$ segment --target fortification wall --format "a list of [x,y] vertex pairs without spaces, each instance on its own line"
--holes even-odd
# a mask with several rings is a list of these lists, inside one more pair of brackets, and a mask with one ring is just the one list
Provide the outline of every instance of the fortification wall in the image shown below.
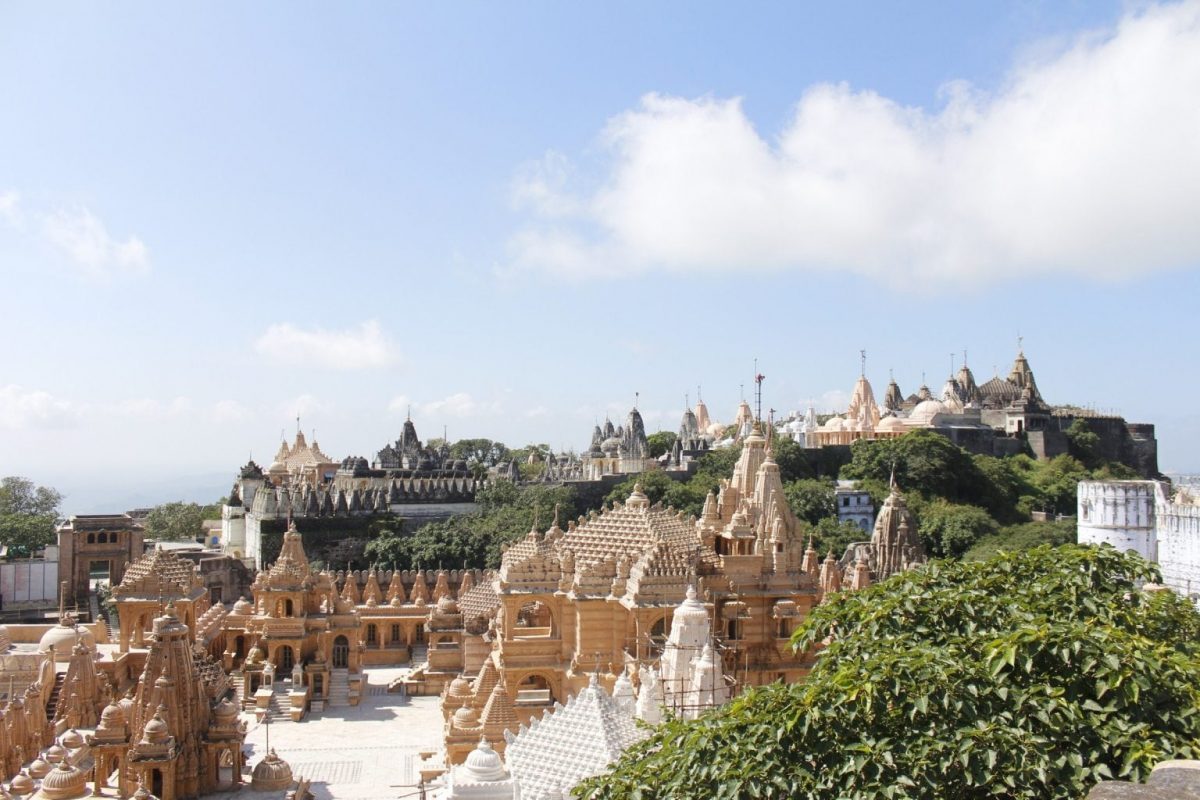
[[1163,492],[1156,512],[1159,561],[1164,584],[1183,595],[1200,600],[1200,506],[1189,504],[1176,504],[1169,501]]
[[1079,543],[1096,544],[1108,543],[1122,552],[1132,549],[1152,562],[1158,559],[1155,520],[1157,485],[1154,481],[1081,481],[1077,490],[1077,526]]

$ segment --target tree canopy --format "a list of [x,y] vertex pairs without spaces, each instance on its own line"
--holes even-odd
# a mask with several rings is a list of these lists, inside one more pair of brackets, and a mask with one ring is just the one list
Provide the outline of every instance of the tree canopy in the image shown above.
[[998,798],[1063,800],[1082,797],[1094,782],[1113,777],[1140,781],[1159,760],[1200,756],[1200,659],[1196,658],[1200,616],[1189,602],[1171,592],[1141,593],[1138,583],[1158,579],[1156,566],[1112,548],[1067,546],[1003,554],[983,562],[935,562],[859,592],[837,594],[817,608],[796,632],[793,643],[802,650],[825,646],[805,683],[755,688],[695,721],[667,720],[650,738],[630,748],[609,773],[581,783],[574,796],[606,800],[690,797],[739,798]]
[[144,524],[146,537],[152,539],[178,541],[195,541],[202,533],[202,523],[207,519],[220,519],[220,507],[216,504],[204,506],[193,502],[176,501],[159,505],[152,509],[147,516]]
[[0,544],[6,545],[15,553],[27,555],[55,541],[56,527],[61,520],[59,511],[62,495],[53,488],[37,485],[25,477],[9,476],[0,480]]
[[456,516],[444,521],[429,523],[411,532],[399,528],[380,532],[367,543],[364,556],[367,561],[405,569],[443,565],[447,567],[494,568],[499,566],[502,547],[524,535],[534,526],[535,517],[540,531],[549,528],[558,506],[561,525],[565,528],[568,520],[576,517],[583,509],[578,508],[574,490],[568,487],[533,484],[518,486],[506,481],[498,481],[475,495],[481,509],[475,513]]

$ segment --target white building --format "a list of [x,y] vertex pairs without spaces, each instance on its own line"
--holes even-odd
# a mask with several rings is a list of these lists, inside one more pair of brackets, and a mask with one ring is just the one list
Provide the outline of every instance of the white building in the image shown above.
[[1155,499],[1159,490],[1157,482],[1140,480],[1120,481],[1081,481],[1077,488],[1077,537],[1080,544],[1096,544],[1107,543],[1123,552],[1132,549],[1148,560],[1158,561],[1155,521]]
[[1170,494],[1170,483],[1155,481],[1083,481],[1078,485],[1078,542],[1095,544],[1107,543],[1123,551],[1131,549],[1159,564],[1164,584],[1180,594],[1200,602],[1200,499],[1183,489]]
[[869,533],[873,530],[875,519],[875,511],[870,494],[866,490],[862,489],[857,481],[839,480],[834,488],[835,500],[839,522],[851,522],[859,527],[864,532]]

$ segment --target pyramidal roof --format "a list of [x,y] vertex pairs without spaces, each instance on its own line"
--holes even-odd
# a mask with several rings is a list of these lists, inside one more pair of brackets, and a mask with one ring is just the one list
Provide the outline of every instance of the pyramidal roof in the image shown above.
[[179,557],[174,551],[157,548],[137,559],[127,568],[121,582],[113,592],[118,597],[142,596],[180,599],[190,597],[202,584],[193,562]]
[[630,746],[649,734],[647,729],[637,727],[632,718],[597,682],[594,675],[588,687],[541,718],[534,718],[528,728],[522,726],[517,734],[506,733],[505,755],[511,774],[520,787],[522,800],[535,800],[572,787],[584,778],[600,773]]

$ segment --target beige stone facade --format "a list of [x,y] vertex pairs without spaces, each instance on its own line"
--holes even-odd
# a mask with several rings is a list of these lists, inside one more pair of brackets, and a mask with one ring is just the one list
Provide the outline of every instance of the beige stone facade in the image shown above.
[[674,611],[693,585],[713,623],[716,654],[735,691],[747,686],[802,679],[811,665],[807,655],[793,653],[788,640],[795,626],[823,596],[817,554],[803,545],[797,521],[783,496],[779,472],[766,438],[756,425],[747,437],[731,478],[722,482],[719,494],[710,494],[699,519],[651,504],[638,488],[625,502],[567,523],[565,531],[557,518],[545,533],[535,529],[505,551],[500,569],[487,584],[459,597],[464,644],[479,640],[487,646],[485,659],[471,683],[465,676],[450,682],[443,694],[447,763],[460,763],[483,734],[500,750],[497,726],[523,723],[584,689],[594,675],[610,689],[621,674],[638,675],[642,666],[657,666]]

